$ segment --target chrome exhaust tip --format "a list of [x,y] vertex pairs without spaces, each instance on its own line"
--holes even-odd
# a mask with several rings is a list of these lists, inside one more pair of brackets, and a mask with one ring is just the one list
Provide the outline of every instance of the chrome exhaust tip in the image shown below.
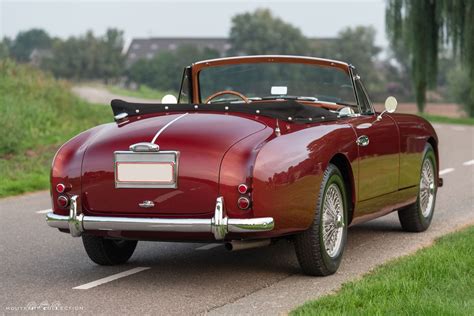
[[225,248],[230,251],[235,251],[262,247],[269,246],[271,243],[271,239],[263,239],[261,240],[251,240],[247,241],[235,240],[228,242],[225,244]]

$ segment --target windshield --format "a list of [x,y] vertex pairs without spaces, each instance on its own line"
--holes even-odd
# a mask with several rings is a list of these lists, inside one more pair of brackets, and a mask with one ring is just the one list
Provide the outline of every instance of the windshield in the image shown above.
[[[202,101],[206,100],[209,96],[219,91],[232,90],[240,93],[251,99],[257,100],[262,99],[291,98],[312,101],[321,101],[355,105],[356,101],[350,76],[342,69],[328,66],[293,63],[266,63],[253,63],[217,66],[202,69],[199,74],[200,97]],[[236,100],[236,96],[227,94],[215,98],[212,102],[225,102]]]

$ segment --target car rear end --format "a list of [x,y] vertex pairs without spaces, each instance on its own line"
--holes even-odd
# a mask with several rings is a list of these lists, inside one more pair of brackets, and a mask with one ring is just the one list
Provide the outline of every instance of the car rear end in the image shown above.
[[[159,130],[181,115],[177,114],[145,118],[139,122],[117,126],[113,124],[105,125],[94,132],[72,140],[59,151],[54,161],[52,173],[52,188],[53,212],[47,215],[48,224],[77,236],[85,233],[123,238],[169,240],[224,240],[235,234],[271,231],[273,227],[273,219],[269,217],[254,218],[251,213],[250,189],[243,190],[240,184],[252,186],[247,180],[251,178],[246,161],[228,166],[227,173],[223,174],[226,184],[232,183],[237,196],[230,194],[232,201],[225,201],[225,193],[229,188],[220,189],[221,164],[225,155],[235,144],[253,134],[258,134],[270,129],[263,124],[246,118],[215,114],[192,114],[167,128],[154,144],[150,141]],[[268,136],[268,132],[264,132],[259,141]],[[228,180],[229,173],[234,175],[233,180]],[[233,217],[229,218],[227,209]]]

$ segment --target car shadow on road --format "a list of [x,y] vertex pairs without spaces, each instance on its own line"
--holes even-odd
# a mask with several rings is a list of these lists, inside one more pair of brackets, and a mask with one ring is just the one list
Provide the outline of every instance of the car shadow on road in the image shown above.
[[399,222],[396,214],[394,213],[377,219],[353,226],[349,227],[349,234],[368,233],[374,233],[381,232],[385,233],[390,232],[403,232],[403,231]]
[[[212,278],[216,274],[225,279],[230,274],[238,277],[246,274],[271,275],[282,277],[294,274],[301,274],[293,246],[291,241],[283,239],[270,246],[231,252],[226,250],[223,245],[207,250],[196,250],[203,244],[190,244],[160,243],[159,247],[155,242],[140,242],[136,252],[129,263],[131,265],[147,266],[152,267],[157,274],[180,274],[182,282],[186,282],[185,276],[192,278],[193,274]],[[404,234],[398,222],[394,217],[375,220],[349,228],[347,254],[358,256],[353,250],[379,239],[392,235]]]

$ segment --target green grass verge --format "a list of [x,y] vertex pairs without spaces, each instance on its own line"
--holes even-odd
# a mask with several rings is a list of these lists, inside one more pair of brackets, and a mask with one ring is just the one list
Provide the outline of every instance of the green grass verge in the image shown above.
[[344,284],[341,290],[333,295],[326,296],[318,300],[308,302],[290,313],[294,316],[299,315],[474,315],[474,225],[464,230],[441,238],[432,246],[421,250],[410,256],[395,260],[378,268],[360,280]]
[[0,197],[48,188],[49,174],[52,158],[60,145],[80,132],[89,128],[103,123],[112,121],[112,112],[109,106],[90,104],[80,100],[71,93],[69,83],[58,81],[38,70],[25,65],[18,65],[8,60],[0,60],[0,125],[2,129],[2,136],[0,140]]
[[108,90],[113,93],[124,96],[134,97],[146,99],[150,99],[161,100],[162,97],[167,94],[172,94],[177,96],[177,92],[169,92],[156,90],[149,87],[145,85],[141,85],[137,90],[132,90],[123,88],[116,86],[107,86]]
[[432,115],[426,114],[418,114],[426,119],[431,122],[438,123],[453,124],[470,125],[474,125],[474,118],[464,117],[466,118],[453,118],[449,117]]

